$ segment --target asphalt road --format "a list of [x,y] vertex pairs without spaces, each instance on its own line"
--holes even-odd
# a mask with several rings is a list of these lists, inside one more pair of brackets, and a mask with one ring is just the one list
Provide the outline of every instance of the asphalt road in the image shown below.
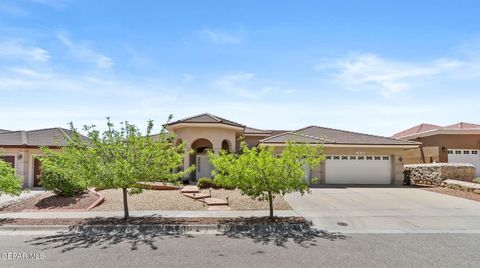
[[[311,235],[289,234],[290,239],[284,235],[266,234],[268,235],[235,234],[235,238],[222,235],[198,235],[194,236],[146,234],[88,235],[83,236],[67,234],[40,236],[10,235],[0,237],[0,267],[181,267],[353,267],[480,267],[480,254],[478,250],[479,234],[357,234],[345,236],[339,235]],[[34,253],[40,260],[11,259],[14,253]]]

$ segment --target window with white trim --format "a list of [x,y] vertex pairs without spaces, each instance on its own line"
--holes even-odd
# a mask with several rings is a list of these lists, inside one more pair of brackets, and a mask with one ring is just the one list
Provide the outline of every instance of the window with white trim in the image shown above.
[[461,154],[461,150],[457,150],[456,149],[455,154]]
[[369,160],[373,160],[373,157],[371,156],[367,156],[366,159]]
[[472,150],[472,154],[478,154],[478,151],[476,150]]
[[356,160],[356,156],[350,156],[350,160]]
[[383,160],[389,160],[391,158],[388,156],[383,156]]
[[333,159],[335,160],[339,160],[340,158],[340,156],[334,156]]
[[342,156],[342,160],[348,160],[348,157],[346,156]]
[[469,150],[465,150],[464,152],[463,150],[463,154],[470,154],[470,151]]
[[453,154],[455,152],[452,150],[448,150],[448,154]]
[[375,156],[374,159],[377,160],[381,160],[381,157],[379,156]]

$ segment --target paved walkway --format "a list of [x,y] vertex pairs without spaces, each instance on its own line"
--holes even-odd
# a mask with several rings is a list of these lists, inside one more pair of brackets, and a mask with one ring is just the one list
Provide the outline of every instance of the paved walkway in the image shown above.
[[355,233],[427,233],[438,232],[442,233],[469,232],[476,233],[480,232],[480,202],[465,199],[427,191],[405,187],[397,188],[379,188],[342,187],[338,188],[326,188],[312,189],[312,193],[301,196],[297,194],[288,194],[286,199],[295,211],[312,221],[317,228],[323,229],[334,232]]
[[12,196],[4,194],[0,195],[0,208],[1,208],[19,200],[29,198],[36,195],[41,194],[46,192],[43,190],[29,190],[31,191],[26,191],[22,193],[18,196]]
[[[135,217],[147,216],[166,217],[262,217],[270,215],[268,211],[256,210],[250,211],[130,211],[130,216]],[[106,217],[123,217],[123,211],[91,211],[87,212],[29,212],[7,213],[0,213],[0,218],[37,218],[35,219],[44,218],[83,218]],[[291,210],[278,210],[274,212],[276,216],[299,216],[299,214]]]

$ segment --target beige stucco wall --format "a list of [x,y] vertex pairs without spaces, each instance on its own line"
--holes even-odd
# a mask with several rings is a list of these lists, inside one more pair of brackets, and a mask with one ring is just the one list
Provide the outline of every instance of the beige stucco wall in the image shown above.
[[33,157],[38,156],[44,155],[40,149],[32,148],[0,148],[0,152],[4,155],[8,155],[15,156],[15,168],[17,172],[17,175],[23,178],[24,182],[23,187],[33,187]]
[[[437,152],[434,156],[438,155],[438,162],[447,163],[448,161],[448,149],[480,149],[480,134],[464,134],[462,135],[442,134],[426,137],[418,138],[412,140],[422,143],[423,148],[436,148]],[[429,163],[429,158],[427,155],[428,152],[423,151],[426,156],[425,163]],[[414,163],[423,163],[423,161],[419,162],[411,162]]]

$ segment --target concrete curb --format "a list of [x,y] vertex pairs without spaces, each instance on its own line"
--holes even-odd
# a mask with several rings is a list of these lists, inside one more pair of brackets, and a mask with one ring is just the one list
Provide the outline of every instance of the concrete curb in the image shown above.
[[242,225],[238,224],[224,225],[215,225],[211,224],[201,225],[163,225],[159,224],[153,225],[80,225],[73,226],[61,225],[12,225],[0,226],[0,232],[13,232],[17,233],[26,232],[58,232],[65,233],[65,232],[82,234],[109,233],[133,233],[144,232],[148,233],[181,234],[219,234],[233,232],[275,232],[290,231],[305,232],[313,230],[309,223],[293,224],[282,223],[282,224],[251,224]]

